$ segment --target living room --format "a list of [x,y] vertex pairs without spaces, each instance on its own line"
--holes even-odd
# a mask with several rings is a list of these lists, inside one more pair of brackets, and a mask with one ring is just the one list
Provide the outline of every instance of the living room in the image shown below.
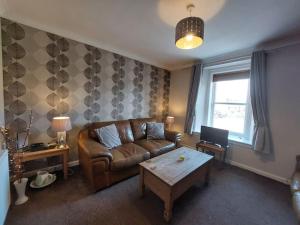
[[0,224],[178,224],[239,224],[300,224],[300,146],[298,139],[300,128],[300,85],[300,2],[296,0],[260,0],[248,1],[220,0],[205,1],[201,0],[111,1],[31,0],[25,1],[12,0],[0,2],[1,31],[0,114],[1,135],[0,156]]

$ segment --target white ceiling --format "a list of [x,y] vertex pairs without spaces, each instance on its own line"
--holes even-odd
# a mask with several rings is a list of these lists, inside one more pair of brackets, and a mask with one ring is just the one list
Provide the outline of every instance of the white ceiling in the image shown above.
[[[25,0],[0,0],[0,12],[3,17],[15,20],[21,23],[61,35],[79,41],[83,42],[158,66],[172,70],[190,64],[196,60],[203,59],[239,50],[253,47],[268,40],[300,32],[300,0]],[[204,44],[199,48],[192,50],[181,50],[176,48],[174,42],[175,25],[181,19],[187,16],[186,5],[191,2],[195,4],[196,8],[191,15],[202,17],[205,22],[205,31]]]

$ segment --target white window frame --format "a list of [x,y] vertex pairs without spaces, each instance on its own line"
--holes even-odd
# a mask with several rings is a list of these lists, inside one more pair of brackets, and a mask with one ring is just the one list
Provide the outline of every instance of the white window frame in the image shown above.
[[233,105],[241,105],[245,106],[246,111],[245,114],[244,125],[244,129],[243,133],[234,132],[230,131],[230,135],[232,139],[239,140],[250,140],[251,129],[252,119],[251,113],[252,113],[251,109],[250,94],[250,84],[248,84],[247,101],[246,103],[234,103],[216,102],[215,99],[215,94],[217,82],[213,82],[212,87],[212,92],[210,102],[210,106],[208,118],[208,125],[212,127],[213,127],[213,119],[214,109],[216,104]]
[[[200,111],[195,114],[201,114],[201,121],[198,121],[197,129],[199,130],[194,130],[195,134],[200,132],[199,127],[199,122],[202,125],[211,126],[212,124],[213,105],[214,105],[213,101],[214,97],[215,85],[213,81],[213,75],[222,73],[226,73],[242,71],[249,70],[250,72],[251,64],[251,58],[247,58],[242,60],[225,63],[214,65],[208,66],[204,66],[202,75],[202,79],[200,82],[200,86],[199,91],[201,88],[206,90],[198,93],[198,99],[201,99],[203,101],[197,101],[197,107]],[[246,108],[245,129],[244,135],[236,133],[230,132],[229,135],[229,139],[233,141],[247,144],[251,144],[252,140],[253,130],[253,126],[254,126],[251,106],[250,97],[250,88],[248,88],[248,100]],[[201,96],[205,95],[205,101]],[[194,128],[196,127],[194,124]]]

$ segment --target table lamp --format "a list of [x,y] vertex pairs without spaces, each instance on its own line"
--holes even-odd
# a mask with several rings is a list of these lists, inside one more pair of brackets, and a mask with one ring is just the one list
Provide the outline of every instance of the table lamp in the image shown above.
[[172,116],[167,116],[166,121],[167,127],[168,125],[168,130],[172,130],[171,129],[174,123],[174,117]]
[[57,132],[57,143],[59,144],[59,148],[64,148],[66,144],[66,131],[68,131],[72,129],[71,122],[70,123],[70,118],[66,116],[61,116],[59,117],[54,117],[52,120],[52,129]]

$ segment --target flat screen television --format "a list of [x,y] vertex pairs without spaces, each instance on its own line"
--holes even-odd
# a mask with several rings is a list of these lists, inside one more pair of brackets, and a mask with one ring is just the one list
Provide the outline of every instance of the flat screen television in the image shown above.
[[201,126],[200,140],[203,141],[205,141],[211,144],[217,144],[222,146],[223,147],[227,147],[228,145],[228,139],[229,131],[227,130],[220,129],[211,127],[203,126]]

